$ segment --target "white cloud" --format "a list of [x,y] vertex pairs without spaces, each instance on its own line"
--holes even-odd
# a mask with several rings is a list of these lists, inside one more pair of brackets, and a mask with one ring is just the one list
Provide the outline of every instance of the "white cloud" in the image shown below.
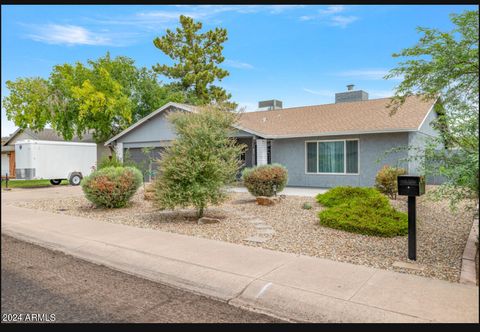
[[301,16],[300,19],[302,21],[306,21],[311,20],[316,18],[316,16],[303,15],[305,16]]
[[325,89],[319,90],[314,90],[306,88],[303,88],[304,91],[309,93],[312,94],[321,96],[326,97],[330,97],[334,96],[335,92],[330,90],[323,90]]
[[254,67],[254,66],[248,63],[233,60],[228,59],[224,61],[224,63],[226,66],[235,68],[240,69],[253,69]]
[[330,24],[333,26],[338,26],[344,28],[358,19],[358,17],[354,16],[343,16],[340,15],[336,16],[332,16]]
[[392,97],[394,94],[395,93],[391,90],[367,90],[368,94],[369,92],[369,97],[370,99],[379,98],[383,98]]
[[222,23],[218,19],[219,15],[225,13],[249,14],[262,12],[273,15],[282,13],[286,11],[303,7],[303,5],[174,5],[175,10],[148,10],[121,17],[109,17],[98,19],[90,19],[90,21],[102,24],[110,24],[132,26],[149,30],[156,30],[160,28],[166,28],[177,24],[180,15],[188,16],[206,23]]
[[380,69],[362,69],[360,70],[354,70],[344,71],[337,74],[335,75],[342,77],[348,77],[360,79],[371,80],[381,80],[388,72],[388,70]]
[[279,14],[284,12],[288,10],[296,9],[304,7],[306,5],[269,5],[271,6],[267,6],[270,8],[269,13],[274,14]]
[[[344,71],[334,74],[337,76],[342,77],[346,77],[363,80],[383,80],[383,77],[388,74],[389,71],[386,69],[359,69],[357,70],[352,70]],[[391,78],[397,80],[401,79],[401,77],[397,77],[395,78]]]
[[325,9],[319,10],[319,13],[328,15],[331,14],[335,14],[341,12],[345,10],[345,6],[343,5],[333,5],[329,6]]
[[[27,37],[37,41],[52,44],[75,45],[100,45],[123,46],[129,45],[138,41],[140,35],[147,33],[157,32],[168,28],[172,29],[177,26],[180,15],[188,16],[207,24],[221,25],[221,14],[228,13],[246,14],[261,13],[269,15],[275,15],[300,8],[305,5],[176,5],[169,6],[169,10],[145,10],[124,15],[108,15],[83,17],[81,23],[71,24],[53,24],[37,25],[21,24],[29,28]],[[330,9],[331,12],[337,12],[339,9]]]
[[302,21],[308,21],[315,20],[322,21],[329,25],[344,28],[358,19],[358,17],[354,16],[336,15],[343,12],[348,8],[343,5],[332,5],[318,11],[316,14],[308,15],[304,15],[299,18]]
[[43,42],[49,44],[81,45],[111,45],[112,41],[108,36],[108,34],[102,33],[97,33],[90,31],[83,27],[74,25],[67,25],[49,24],[42,26],[35,26],[32,33],[28,34],[27,37],[39,42]]

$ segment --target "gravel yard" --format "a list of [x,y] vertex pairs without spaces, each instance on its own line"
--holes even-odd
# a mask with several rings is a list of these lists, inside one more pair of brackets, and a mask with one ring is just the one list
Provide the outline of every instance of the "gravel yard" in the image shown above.
[[[407,262],[407,237],[385,238],[355,234],[319,226],[317,213],[322,209],[312,197],[304,197],[288,196],[277,205],[270,207],[257,205],[251,195],[244,193],[232,193],[229,200],[221,207],[208,209],[205,215],[221,219],[221,223],[213,224],[197,225],[194,210],[157,211],[150,201],[143,200],[143,192],[141,188],[127,208],[110,210],[94,208],[92,204],[82,197],[77,197],[10,203],[19,206],[66,214],[86,217],[110,222],[157,229],[165,231],[266,248],[274,250],[289,252],[388,269],[452,281],[458,281],[461,268],[461,260],[466,241],[472,224],[473,211],[461,208],[456,212],[451,212],[446,202],[430,202],[421,197],[417,200],[417,263],[422,270],[404,269],[392,266],[396,262]],[[276,232],[266,242],[255,244],[243,240],[256,233],[255,225],[247,221],[253,217],[261,219]],[[399,209],[406,212],[407,205],[406,198],[401,197],[391,203]],[[303,202],[309,202],[314,207],[310,210],[302,209]]]

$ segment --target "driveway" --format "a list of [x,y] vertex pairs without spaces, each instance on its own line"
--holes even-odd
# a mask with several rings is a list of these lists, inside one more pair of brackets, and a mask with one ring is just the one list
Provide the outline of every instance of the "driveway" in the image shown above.
[[69,197],[74,196],[82,196],[83,194],[81,186],[73,186],[67,185],[65,186],[55,186],[35,188],[13,188],[9,190],[2,189],[1,194],[1,198],[2,202],[19,201],[23,201],[41,199],[45,199],[52,198],[52,199]]

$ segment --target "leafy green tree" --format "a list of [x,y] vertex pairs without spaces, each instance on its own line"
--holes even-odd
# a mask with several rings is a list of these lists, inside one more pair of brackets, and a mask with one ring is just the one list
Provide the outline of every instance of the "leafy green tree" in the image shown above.
[[[76,125],[77,135],[80,136],[88,130],[93,130],[93,136],[96,142],[104,142],[128,126],[132,121],[132,114],[133,106],[129,96],[125,93],[124,88],[118,81],[113,78],[108,69],[102,66],[93,66],[89,76],[81,85],[75,85],[71,87],[71,97],[76,105],[78,105],[77,112]],[[67,128],[59,128],[61,131]]]
[[159,173],[155,181],[156,195],[156,201],[161,209],[172,209],[178,206],[182,207],[195,206],[199,218],[203,216],[205,207],[210,204],[217,205],[227,197],[222,187],[235,181],[240,165],[240,156],[244,149],[245,145],[238,145],[233,137],[230,137],[232,125],[237,121],[238,115],[222,105],[205,106],[197,113],[189,113],[177,112],[169,114],[169,119],[173,124],[178,135],[171,146],[166,149],[160,161]]
[[158,82],[156,73],[145,68],[137,68],[131,58],[121,56],[112,58],[108,52],[104,57],[94,60],[90,60],[85,64],[81,63],[57,65],[53,69],[48,79],[34,78],[20,78],[13,82],[8,80],[6,84],[11,94],[3,99],[3,106],[6,110],[7,118],[21,128],[29,128],[37,131],[42,129],[48,124],[67,140],[71,140],[75,135],[81,137],[88,132],[92,132],[94,138],[97,143],[102,143],[129,126],[132,122],[137,121],[170,101],[184,102],[187,98],[185,93],[170,85],[162,85]]
[[[478,199],[479,181],[478,155],[479,151],[479,98],[479,55],[478,51],[479,33],[478,10],[450,15],[455,27],[451,32],[443,32],[436,29],[418,28],[422,36],[415,46],[403,50],[393,57],[405,57],[409,58],[390,71],[386,78],[403,77],[403,81],[396,87],[394,99],[391,104],[392,113],[396,112],[408,96],[419,93],[428,99],[439,99],[436,109],[440,115],[434,125],[442,132],[442,137],[429,139],[424,148],[416,151],[412,158],[420,159],[426,173],[440,175],[447,180],[434,194],[436,198],[449,197],[453,207],[461,200],[467,198]],[[448,149],[439,149],[443,145]]]
[[49,81],[38,77],[20,78],[14,82],[10,81],[6,81],[6,86],[10,94],[3,99],[2,105],[6,110],[7,118],[14,121],[16,125],[23,129],[30,128],[36,131],[43,129],[46,124],[50,122],[50,106],[48,98],[50,89]]
[[[155,46],[177,63],[170,66],[163,64],[158,64],[153,68],[156,72],[174,80],[177,85],[190,96],[193,94],[194,98],[192,98],[195,104],[202,105],[212,103],[227,103],[231,96],[223,88],[213,85],[215,80],[221,81],[224,78],[229,75],[229,72],[217,66],[225,60],[222,53],[224,47],[223,44],[227,39],[227,30],[219,28],[202,33],[198,31],[202,29],[202,22],[195,22],[192,18],[181,15],[180,20],[181,28],[178,28],[174,31],[167,29],[165,36],[155,38],[153,42]],[[230,102],[228,105],[235,109],[235,104]]]

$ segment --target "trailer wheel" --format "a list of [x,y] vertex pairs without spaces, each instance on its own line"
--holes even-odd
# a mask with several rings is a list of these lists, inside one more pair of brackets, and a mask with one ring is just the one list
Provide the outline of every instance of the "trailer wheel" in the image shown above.
[[82,179],[82,175],[79,173],[72,173],[69,179],[69,183],[73,186],[75,186],[79,185]]
[[50,182],[52,185],[58,185],[60,184],[62,180],[60,179],[51,179]]

